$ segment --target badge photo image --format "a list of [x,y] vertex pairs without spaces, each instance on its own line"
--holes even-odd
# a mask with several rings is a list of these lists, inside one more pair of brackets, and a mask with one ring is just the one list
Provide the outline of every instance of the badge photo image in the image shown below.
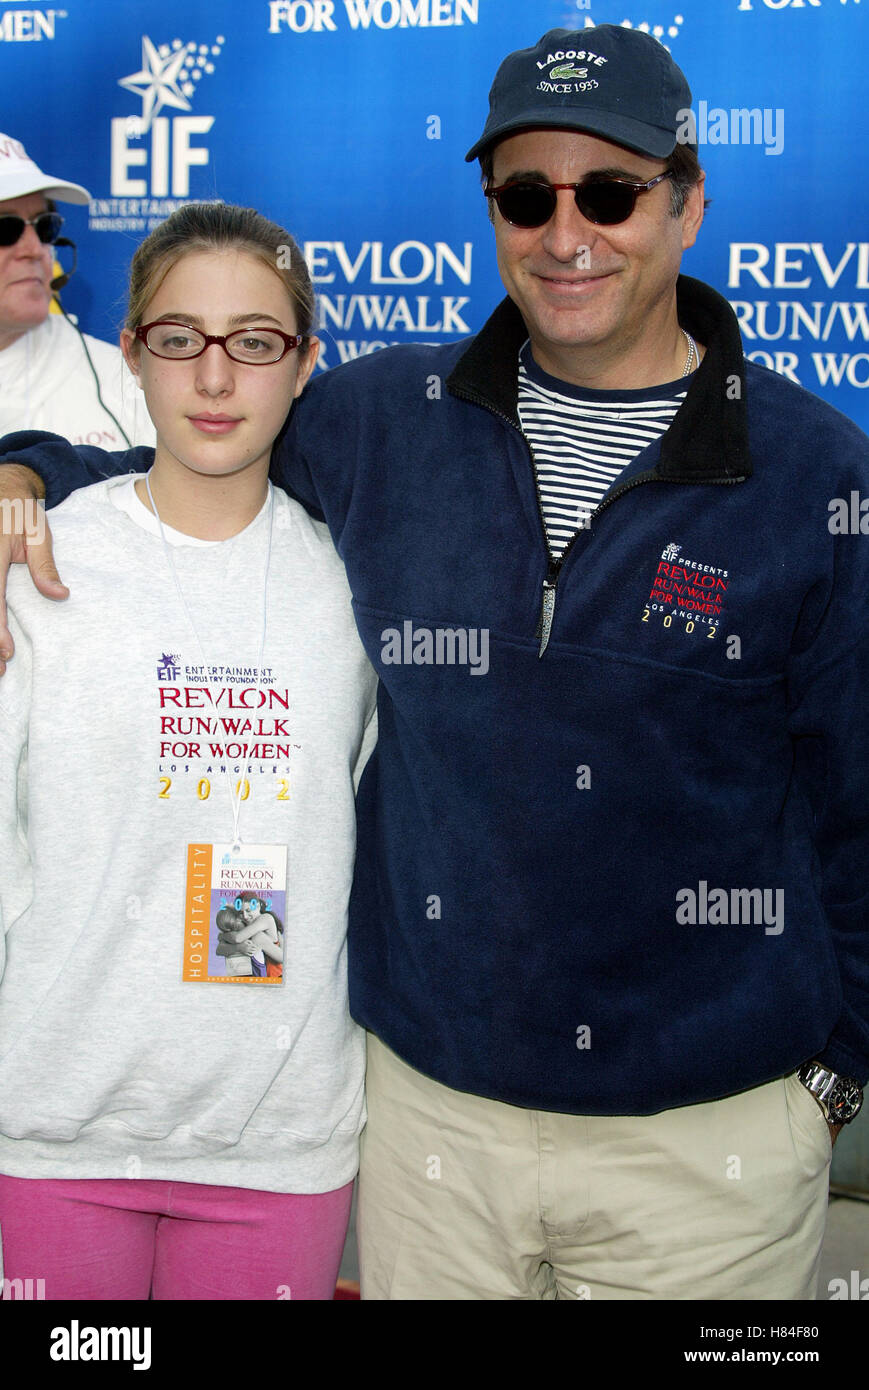
[[287,846],[283,845],[242,845],[239,849],[229,844],[202,842],[187,846],[187,859],[182,980],[186,983],[214,983],[280,985],[284,977],[284,926],[286,911]]

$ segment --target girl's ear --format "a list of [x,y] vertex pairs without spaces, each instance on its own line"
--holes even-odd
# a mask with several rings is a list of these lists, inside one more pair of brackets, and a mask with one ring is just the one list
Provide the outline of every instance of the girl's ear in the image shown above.
[[319,355],[321,343],[317,337],[310,337],[307,351],[299,363],[298,372],[293,393],[294,400],[299,397],[314,369]]
[[124,328],[120,335],[120,344],[121,350],[128,367],[137,380],[138,387],[142,389],[139,360],[140,356],[139,343],[134,334],[128,329]]

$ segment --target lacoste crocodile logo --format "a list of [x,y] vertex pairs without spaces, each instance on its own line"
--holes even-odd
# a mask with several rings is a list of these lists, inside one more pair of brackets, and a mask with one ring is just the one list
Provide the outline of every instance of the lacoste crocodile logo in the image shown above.
[[562,80],[581,79],[586,77],[588,72],[587,68],[574,68],[570,62],[551,68],[549,75],[552,80]]

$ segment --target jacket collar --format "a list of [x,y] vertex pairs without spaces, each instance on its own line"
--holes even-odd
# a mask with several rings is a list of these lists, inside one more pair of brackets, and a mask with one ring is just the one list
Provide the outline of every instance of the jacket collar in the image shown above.
[[[679,322],[707,347],[702,364],[692,375],[685,400],[661,440],[660,457],[654,471],[663,478],[700,482],[722,477],[738,481],[751,475],[747,425],[745,363],[737,320],[727,301],[710,287],[692,277],[680,276],[676,287]],[[518,308],[506,297],[463,353],[446,383],[451,393],[470,399],[500,414],[518,428],[518,352],[528,333]]]

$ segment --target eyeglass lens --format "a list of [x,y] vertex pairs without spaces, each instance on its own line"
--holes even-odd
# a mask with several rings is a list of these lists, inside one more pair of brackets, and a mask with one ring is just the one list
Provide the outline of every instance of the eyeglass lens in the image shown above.
[[[285,352],[285,343],[279,335],[266,329],[244,329],[227,336],[225,349],[234,360],[247,363],[277,361]],[[148,331],[145,345],[155,354],[165,358],[182,359],[193,357],[200,353],[206,342],[205,336],[194,329],[172,324],[157,324]]]
[[45,212],[33,220],[30,224],[22,217],[11,214],[0,216],[0,246],[10,246],[15,244],[23,234],[27,225],[32,225],[41,243],[52,244],[57,240],[64,219],[57,213]]
[[[631,185],[610,180],[602,180],[579,186],[574,190],[577,207],[588,220],[600,225],[614,225],[627,219],[633,211],[638,193]],[[499,208],[506,220],[517,226],[529,228],[543,226],[552,216],[556,207],[557,193],[550,185],[529,182],[510,185],[496,195]]]

